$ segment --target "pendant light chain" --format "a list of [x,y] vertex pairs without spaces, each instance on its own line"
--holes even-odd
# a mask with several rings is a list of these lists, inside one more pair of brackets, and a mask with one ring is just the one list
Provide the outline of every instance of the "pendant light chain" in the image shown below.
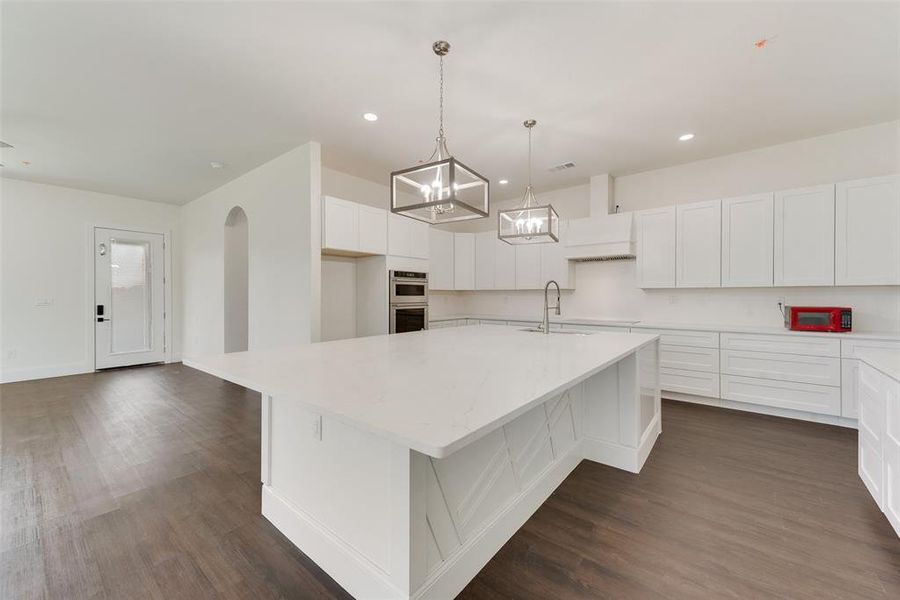
[[530,188],[532,185],[532,128],[528,127],[528,166],[529,170],[528,185]]
[[444,138],[443,115],[443,106],[444,84],[444,59],[442,54],[439,61],[440,65],[439,69],[440,71],[439,112],[439,137]]

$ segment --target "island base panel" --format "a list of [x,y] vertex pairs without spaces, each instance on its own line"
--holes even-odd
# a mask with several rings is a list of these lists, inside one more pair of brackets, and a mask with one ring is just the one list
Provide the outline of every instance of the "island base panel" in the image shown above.
[[660,430],[658,382],[656,378],[657,344],[653,343],[442,459],[433,458],[326,417],[315,430],[319,416],[295,400],[266,397],[268,417],[263,419],[264,472],[262,512],[280,531],[354,596],[361,599],[388,598],[453,599],[584,458],[638,473]]

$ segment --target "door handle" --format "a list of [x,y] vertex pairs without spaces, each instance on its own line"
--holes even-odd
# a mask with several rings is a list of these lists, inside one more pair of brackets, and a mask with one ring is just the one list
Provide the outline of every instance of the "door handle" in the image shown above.
[[106,318],[102,317],[98,317],[97,320],[97,322],[111,322],[111,319]]

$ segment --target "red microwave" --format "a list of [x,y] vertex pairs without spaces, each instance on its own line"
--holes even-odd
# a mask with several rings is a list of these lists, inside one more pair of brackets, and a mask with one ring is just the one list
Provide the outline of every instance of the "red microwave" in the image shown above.
[[786,306],[784,316],[785,327],[791,330],[803,331],[848,332],[852,330],[852,309],[845,307],[808,307]]

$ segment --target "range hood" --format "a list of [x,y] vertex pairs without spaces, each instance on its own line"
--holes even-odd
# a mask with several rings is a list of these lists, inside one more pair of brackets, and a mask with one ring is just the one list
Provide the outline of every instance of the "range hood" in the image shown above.
[[564,241],[566,259],[580,262],[593,261],[626,260],[636,258],[633,212],[603,215],[569,220]]

